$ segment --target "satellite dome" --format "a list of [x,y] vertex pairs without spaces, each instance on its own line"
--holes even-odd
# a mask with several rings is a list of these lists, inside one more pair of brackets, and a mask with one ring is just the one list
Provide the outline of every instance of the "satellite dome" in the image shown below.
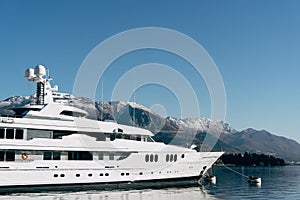
[[39,77],[42,77],[46,75],[46,68],[42,65],[37,65],[34,70],[34,74]]
[[34,70],[33,68],[28,68],[25,72],[25,78],[29,80],[31,80],[35,77]]

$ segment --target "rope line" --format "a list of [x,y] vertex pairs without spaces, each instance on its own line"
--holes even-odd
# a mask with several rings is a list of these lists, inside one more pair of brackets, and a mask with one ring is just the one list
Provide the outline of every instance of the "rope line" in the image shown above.
[[248,176],[247,176],[239,172],[228,167],[224,165],[224,167],[228,169],[228,170],[232,170],[231,171],[236,173],[248,179],[250,177]]

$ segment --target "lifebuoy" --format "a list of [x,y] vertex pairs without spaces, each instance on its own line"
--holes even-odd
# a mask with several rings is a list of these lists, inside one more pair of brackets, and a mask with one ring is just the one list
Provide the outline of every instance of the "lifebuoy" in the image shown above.
[[23,153],[22,156],[22,160],[27,160],[28,159],[28,155],[25,153]]

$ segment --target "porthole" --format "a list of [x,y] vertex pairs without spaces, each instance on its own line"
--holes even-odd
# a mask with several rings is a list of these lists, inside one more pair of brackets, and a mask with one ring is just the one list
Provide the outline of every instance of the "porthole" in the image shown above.
[[153,162],[153,158],[154,160],[153,156],[154,157],[151,153],[150,158],[150,162]]
[[158,155],[156,154],[154,159],[156,163],[157,161],[158,163]]
[[109,176],[109,173],[105,173],[105,176]]
[[61,174],[60,177],[65,177],[65,174]]
[[185,155],[183,154],[182,153],[181,158],[185,158]]
[[121,172],[121,176],[124,176],[126,174],[122,173]]
[[80,174],[76,174],[76,177],[80,177]]
[[126,176],[129,176],[131,174],[127,173],[126,172]]
[[177,162],[177,154],[175,154],[174,157],[174,162]]
[[104,174],[102,173],[100,173],[99,176],[104,176]]
[[145,157],[145,161],[148,162],[149,162],[149,157],[148,153]]
[[89,177],[92,177],[92,174],[88,174]]
[[139,175],[143,175],[143,172],[140,172]]
[[169,162],[169,154],[167,154],[166,157],[166,162]]
[[170,162],[173,162],[173,154],[171,154],[170,157]]
[[57,178],[58,176],[58,174],[54,174],[54,177]]

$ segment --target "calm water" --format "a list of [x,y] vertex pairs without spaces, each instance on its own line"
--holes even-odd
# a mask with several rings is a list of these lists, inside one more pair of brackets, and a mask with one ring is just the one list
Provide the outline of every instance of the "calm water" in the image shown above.
[[231,167],[235,170],[247,175],[254,175],[262,178],[262,183],[261,187],[247,184],[247,179],[223,167],[213,167],[213,174],[217,176],[217,185],[205,184],[201,187],[179,188],[172,188],[157,190],[153,190],[149,189],[145,190],[115,191],[94,191],[70,193],[52,193],[30,194],[20,194],[16,195],[0,196],[0,199],[18,199],[22,200],[36,198],[34,199],[68,200],[90,200],[133,199],[144,200],[167,199],[183,200],[188,199],[258,199],[300,199],[300,166],[287,166],[283,167]]

